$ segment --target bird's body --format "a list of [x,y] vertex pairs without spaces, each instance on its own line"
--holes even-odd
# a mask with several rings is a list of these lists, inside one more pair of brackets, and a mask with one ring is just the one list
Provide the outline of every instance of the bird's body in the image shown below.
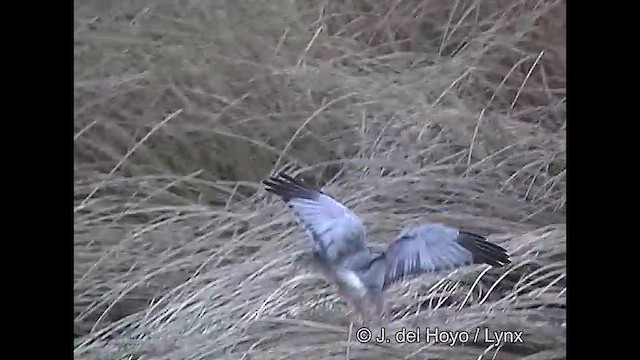
[[366,236],[364,224],[351,210],[322,191],[288,175],[283,171],[263,182],[268,191],[278,195],[292,210],[299,224],[307,231],[311,243],[313,258],[321,270],[338,288],[341,294],[361,313],[368,313],[368,305],[372,304],[379,315],[383,310],[383,292],[393,283],[422,274],[454,269],[467,265],[484,263],[497,267],[510,263],[509,257],[504,248],[489,242],[482,236],[439,224],[427,224],[402,231],[396,240],[383,252],[373,252],[366,244]]

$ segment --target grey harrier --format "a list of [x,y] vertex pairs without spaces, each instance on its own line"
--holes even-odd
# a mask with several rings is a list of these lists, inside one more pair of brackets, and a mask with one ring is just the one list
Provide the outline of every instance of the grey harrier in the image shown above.
[[292,210],[298,223],[306,230],[311,241],[313,258],[322,271],[338,288],[343,297],[361,314],[369,313],[366,304],[373,304],[378,316],[384,315],[384,307],[383,292],[393,283],[422,274],[454,269],[470,264],[487,264],[497,268],[510,263],[509,256],[504,248],[489,242],[483,236],[438,224],[427,224],[402,231],[396,240],[383,253],[376,253],[366,246],[364,223],[348,208],[319,189],[287,174],[285,170],[263,182],[268,191],[279,196]]

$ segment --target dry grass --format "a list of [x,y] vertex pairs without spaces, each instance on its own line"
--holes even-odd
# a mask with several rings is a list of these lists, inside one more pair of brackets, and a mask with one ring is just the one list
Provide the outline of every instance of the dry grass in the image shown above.
[[[78,359],[235,359],[306,358],[499,359],[557,359],[565,357],[566,282],[565,231],[565,4],[561,1],[274,0],[267,2],[233,1],[75,1],[75,354]],[[294,259],[307,245],[286,208],[258,185],[273,168],[292,162],[301,166],[305,176],[326,185],[327,192],[347,202],[366,221],[372,246],[385,246],[404,227],[423,222],[442,222],[486,234],[512,252],[514,263],[503,270],[471,267],[449,274],[420,277],[391,290],[394,318],[387,332],[403,327],[469,331],[477,329],[523,331],[523,342],[496,346],[480,341],[463,346],[438,343],[397,344],[357,343],[343,303],[322,280]]]

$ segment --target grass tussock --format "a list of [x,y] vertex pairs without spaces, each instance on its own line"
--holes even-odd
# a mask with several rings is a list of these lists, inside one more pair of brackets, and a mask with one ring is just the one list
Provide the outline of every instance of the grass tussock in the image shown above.
[[[75,0],[75,240],[75,356],[80,359],[269,359],[273,358],[428,359],[559,359],[565,357],[566,286],[565,35],[565,5],[563,1],[328,0],[324,1],[92,1]],[[317,275],[295,260],[307,243],[286,208],[258,185],[273,169],[289,163],[299,164],[301,173],[353,208],[365,221],[372,246],[387,246],[403,227],[426,222],[440,222],[483,233],[512,252],[513,264],[503,269],[468,268],[437,276],[424,276],[395,287],[388,295],[393,315],[386,332],[415,327],[455,331],[522,331],[523,343],[492,344],[481,339],[463,346],[438,343],[390,344],[358,343],[343,302]]]

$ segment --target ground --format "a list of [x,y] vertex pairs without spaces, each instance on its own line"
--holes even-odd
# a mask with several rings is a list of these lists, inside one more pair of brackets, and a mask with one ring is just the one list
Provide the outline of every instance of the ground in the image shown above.
[[[75,160],[75,277],[75,357],[81,359],[220,359],[343,358],[462,359],[556,359],[565,358],[566,284],[565,227],[566,21],[564,1],[327,0],[219,1],[75,1]],[[512,253],[513,265],[497,270],[475,265],[455,272],[420,277],[394,287],[387,296],[394,317],[385,326],[387,334],[421,328],[421,342],[358,342],[359,323],[353,322],[342,298],[300,259],[308,243],[286,207],[262,188],[259,181],[286,164],[297,164],[302,175],[351,207],[366,222],[370,246],[385,248],[405,227],[427,222],[439,222],[486,235]],[[436,329],[462,335],[452,347],[445,337],[426,343],[426,332]],[[488,341],[496,334],[522,334],[522,343],[514,336],[500,345]]]

